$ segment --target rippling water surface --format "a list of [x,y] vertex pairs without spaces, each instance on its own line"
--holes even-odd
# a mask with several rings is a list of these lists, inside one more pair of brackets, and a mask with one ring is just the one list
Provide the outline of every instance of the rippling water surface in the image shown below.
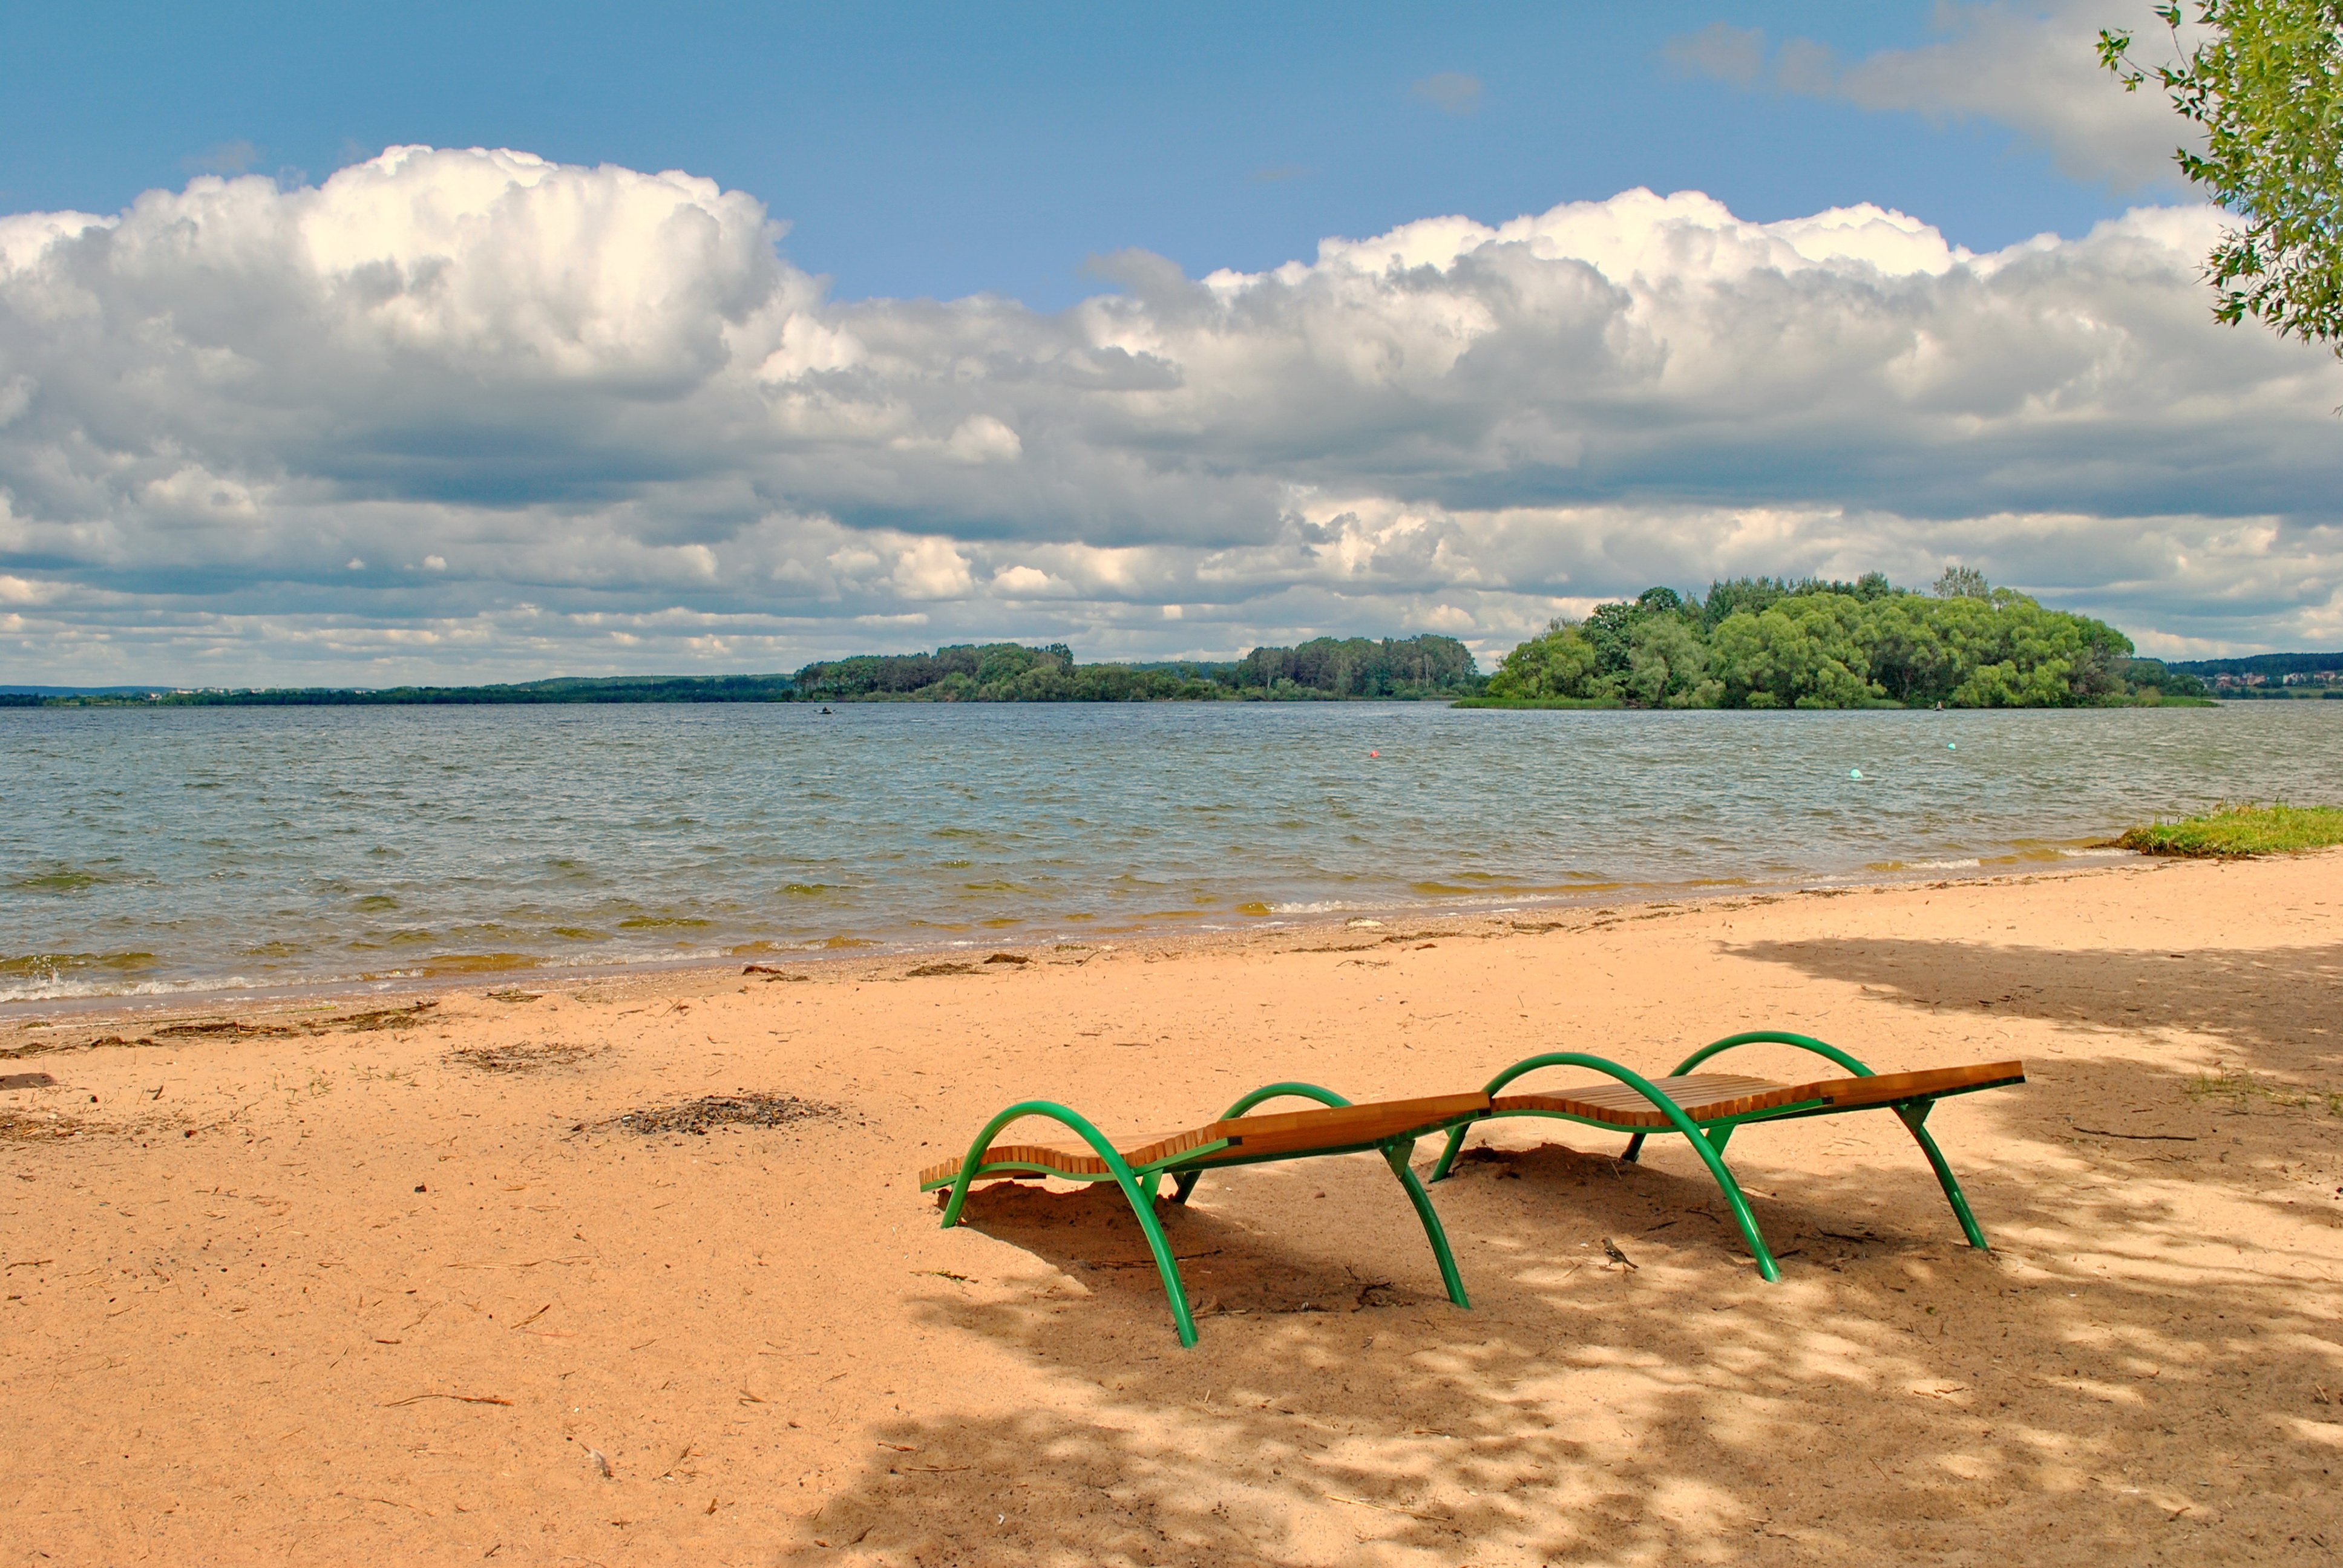
[[2238,798],[2331,799],[2343,775],[2343,702],[2019,713],[1669,714],[1460,711],[1423,705],[841,706],[832,718],[796,706],[0,711],[0,1002],[867,947],[1081,940],[1146,928],[1246,925],[1353,910],[1500,909],[1643,891],[1946,870],[2077,854],[2131,821]]

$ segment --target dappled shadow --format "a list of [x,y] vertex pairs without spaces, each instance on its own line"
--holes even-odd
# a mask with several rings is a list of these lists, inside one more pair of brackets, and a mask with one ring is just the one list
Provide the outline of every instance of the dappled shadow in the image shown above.
[[2000,947],[1947,940],[1826,939],[1735,944],[1726,950],[1735,956],[1791,967],[1815,978],[1858,983],[1885,1000],[1936,1011],[2039,1020],[2076,1030],[2130,1031],[2164,1028],[2203,1034],[2233,1047],[2258,1070],[2288,1074],[2333,1073],[2343,1065],[2343,944],[2182,952]]
[[[2343,1336],[2333,1286],[2343,1194],[2335,1113],[2343,948],[2323,946],[2169,956],[1895,941],[1752,942],[1733,950],[1958,1021],[2023,1018],[2106,1045],[2029,1060],[2030,1085],[1954,1101],[1932,1122],[1998,1251],[1968,1249],[1920,1153],[1887,1111],[1745,1130],[1731,1154],[1785,1277],[1760,1282],[1713,1183],[1680,1141],[1654,1139],[1641,1167],[1617,1161],[1618,1137],[1518,1120],[1479,1128],[1453,1179],[1434,1188],[1476,1310],[1450,1308],[1400,1194],[1371,1157],[1210,1175],[1192,1210],[1162,1210],[1198,1300],[1213,1303],[1196,1350],[1179,1349],[1144,1245],[1118,1193],[995,1190],[970,1210],[979,1229],[1051,1265],[1047,1283],[928,1297],[931,1321],[1029,1362],[1053,1393],[1006,1421],[928,1412],[884,1429],[890,1449],[809,1525],[808,1554],[884,1563],[1626,1563],[2328,1561],[2343,1553],[2331,1496],[2343,1460]],[[2156,1042],[2160,1030],[2217,1040],[2226,1072]],[[1812,1065],[1756,1051],[1738,1068],[1777,1074]]]
[[[1362,1268],[1362,1261],[1296,1251],[1292,1223],[1281,1234],[1272,1214],[1255,1221],[1211,1209],[1209,1191],[1187,1206],[1160,1198],[1155,1205],[1197,1316],[1326,1312],[1406,1303],[1448,1306],[1433,1257],[1399,1185],[1385,1176],[1383,1192],[1345,1193],[1346,1201],[1382,1204],[1393,1230],[1392,1247],[1374,1251],[1383,1272]],[[1111,1302],[1118,1321],[1126,1312],[1147,1322],[1147,1332],[1168,1332],[1172,1320],[1153,1258],[1120,1189],[1102,1181],[1071,1191],[1049,1192],[1031,1183],[1005,1181],[973,1190],[961,1222],[1049,1261],[1091,1294]],[[1299,1168],[1281,1201],[1320,1205],[1331,1200],[1323,1183],[1311,1184],[1316,1171]],[[1413,1241],[1414,1256],[1394,1258]]]
[[[2343,1430],[2316,1392],[2343,1386],[2332,1303],[2303,1282],[2325,1259],[2237,1249],[2218,1223],[2266,1192],[2310,1112],[2260,1105],[2220,1120],[2221,1142],[2127,1147],[2005,1132],[2040,1159],[2026,1170],[1949,1150],[2001,1254],[1966,1249],[1918,1152],[1887,1115],[1747,1133],[1734,1151],[1786,1273],[1779,1287],[1759,1282],[1705,1175],[1684,1150],[1656,1141],[1644,1168],[1552,1144],[1483,1150],[1435,1189],[1477,1310],[1450,1308],[1390,1176],[1369,1157],[1212,1175],[1192,1211],[1164,1210],[1198,1296],[1222,1299],[1196,1350],[1180,1350],[1139,1233],[1116,1193],[998,1190],[970,1210],[980,1228],[1053,1264],[1051,1282],[990,1300],[938,1291],[923,1305],[933,1320],[1029,1360],[1059,1394],[1004,1420],[935,1411],[880,1429],[889,1448],[810,1523],[800,1549],[813,1559],[931,1563],[1846,1562],[2326,1560]],[[1767,1136],[1812,1136],[1842,1153],[1772,1179]],[[1974,1108],[1998,1122],[2036,1119],[2021,1090]],[[1606,1236],[1639,1266],[1609,1264]]]

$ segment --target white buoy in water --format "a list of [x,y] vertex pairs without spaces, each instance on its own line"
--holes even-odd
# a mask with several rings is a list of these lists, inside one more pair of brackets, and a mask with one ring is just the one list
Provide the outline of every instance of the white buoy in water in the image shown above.
[[1956,749],[1956,743],[1948,741],[1946,747],[1947,750],[1953,750]]
[[1860,768],[1851,769],[1848,775],[1851,779],[1857,780],[1863,779],[1864,776]]

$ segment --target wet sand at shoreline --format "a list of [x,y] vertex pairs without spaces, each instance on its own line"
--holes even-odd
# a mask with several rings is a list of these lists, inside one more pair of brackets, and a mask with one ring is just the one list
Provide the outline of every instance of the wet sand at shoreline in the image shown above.
[[[10,1548],[22,1561],[1022,1563],[2322,1561],[2343,1553],[2343,855],[2279,862],[2133,865],[2004,880],[1101,947],[1004,947],[1020,962],[832,961],[779,976],[711,971],[202,1013],[151,1012],[0,1029],[0,1075],[47,1074],[53,1085],[0,1090],[0,1414]],[[1061,1099],[1117,1132],[1200,1124],[1257,1082],[1298,1077],[1362,1100],[1466,1090],[1534,1050],[1587,1049],[1656,1073],[1709,1038],[1763,1024],[1818,1034],[1884,1070],[2024,1057],[2029,1084],[1943,1102],[1931,1121],[1997,1251],[1968,1250],[1916,1150],[1886,1113],[1745,1131],[1729,1151],[1785,1270],[1761,1282],[1695,1157],[1672,1139],[1622,1166],[1619,1137],[1554,1122],[1499,1122],[1434,1195],[1475,1306],[1453,1309],[1397,1185],[1371,1155],[1212,1173],[1166,1223],[1202,1312],[1200,1345],[1181,1350],[1139,1231],[1114,1190],[980,1190],[950,1233],[914,1179],[1011,1099]],[[1732,1069],[1803,1078],[1803,1059],[1758,1048]],[[641,1115],[707,1100],[694,1133]]]

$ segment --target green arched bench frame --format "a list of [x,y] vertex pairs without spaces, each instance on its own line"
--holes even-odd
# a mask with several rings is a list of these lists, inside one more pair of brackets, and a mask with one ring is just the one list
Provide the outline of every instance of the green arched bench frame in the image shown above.
[[[1620,1063],[1584,1052],[1560,1051],[1539,1054],[1513,1064],[1489,1081],[1485,1091],[1493,1099],[1519,1078],[1551,1066],[1576,1066],[1603,1073],[1636,1091],[1670,1123],[1668,1130],[1684,1135],[1722,1191],[1761,1274],[1769,1282],[1779,1281],[1779,1269],[1735,1178],[1722,1157],[1735,1129],[1748,1124],[1876,1109],[1892,1109],[1923,1151],[1971,1246],[1989,1251],[1987,1241],[1944,1155],[1924,1125],[1936,1096],[1858,1107],[1843,1107],[1825,1100],[1799,1101],[1745,1114],[1696,1121],[1650,1080]],[[1757,1030],[1730,1035],[1692,1052],[1667,1077],[1679,1078],[1725,1051],[1753,1044],[1785,1045],[1820,1055],[1861,1079],[1876,1076],[1872,1069],[1843,1050],[1812,1037],[1783,1030]],[[1527,1115],[1616,1130],[1613,1123],[1557,1111],[1525,1107],[1492,1109],[1489,1119]],[[1435,1183],[1450,1176],[1470,1123],[1453,1126],[1430,1179]],[[1621,1158],[1634,1162],[1651,1130],[1634,1131]]]
[[[1378,1141],[1247,1156],[1226,1137],[1141,1165],[1131,1165],[1089,1120],[1061,1103],[1035,1100],[1018,1102],[1001,1111],[977,1134],[950,1181],[927,1183],[923,1191],[950,1187],[940,1224],[947,1230],[960,1223],[971,1182],[987,1177],[1043,1175],[1081,1181],[1113,1181],[1122,1191],[1147,1238],[1182,1346],[1193,1347],[1198,1334],[1178,1262],[1153,1208],[1161,1177],[1174,1178],[1173,1202],[1185,1203],[1204,1170],[1373,1151],[1380,1152],[1403,1187],[1430,1242],[1450,1300],[1463,1309],[1471,1305],[1443,1229],[1424,1185],[1409,1165],[1418,1133]],[[1028,1161],[980,1163],[1001,1130],[1027,1116],[1053,1120],[1079,1135],[1107,1168],[1104,1174],[1073,1173]],[[1235,1121],[1266,1101],[1289,1096],[1308,1099],[1328,1108],[1349,1108],[1353,1102],[1329,1090],[1307,1083],[1282,1081],[1261,1087],[1237,1100],[1217,1121]]]

